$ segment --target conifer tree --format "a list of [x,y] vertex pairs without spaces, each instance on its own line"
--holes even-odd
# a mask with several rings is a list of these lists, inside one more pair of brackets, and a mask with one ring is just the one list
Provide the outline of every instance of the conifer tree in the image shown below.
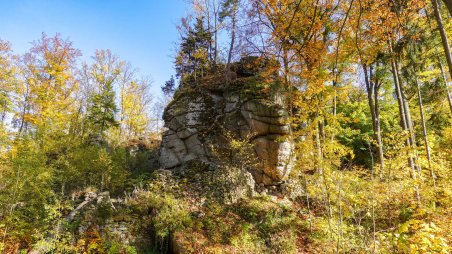
[[175,91],[176,87],[175,80],[173,76],[171,76],[169,80],[165,82],[165,83],[162,87],[161,85],[161,89],[164,95],[168,97],[171,97]]
[[207,72],[209,68],[209,48],[212,38],[212,34],[208,31],[206,29],[204,25],[204,17],[197,17],[193,27],[188,27],[187,33],[182,37],[178,54],[176,61],[176,69],[177,75],[183,79],[187,75],[196,81],[199,77],[203,77]]
[[94,131],[103,136],[104,132],[109,128],[114,126],[118,126],[118,123],[115,119],[115,115],[118,110],[115,101],[115,93],[113,89],[113,85],[111,82],[107,82],[100,87],[100,92],[93,94],[90,100],[90,105],[88,109],[88,113],[87,118],[94,128]]

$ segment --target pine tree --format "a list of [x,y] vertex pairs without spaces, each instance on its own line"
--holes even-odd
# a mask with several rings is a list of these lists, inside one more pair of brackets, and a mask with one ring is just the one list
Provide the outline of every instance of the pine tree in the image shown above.
[[101,136],[103,139],[106,131],[111,127],[115,127],[119,125],[118,121],[114,118],[118,110],[115,98],[115,88],[121,80],[121,75],[124,71],[125,62],[119,60],[117,56],[113,54],[110,50],[98,50],[93,58],[95,61],[89,69],[89,75],[93,82],[93,91],[90,95],[87,112],[87,121],[90,125],[92,134]]
[[203,77],[209,69],[209,49],[213,35],[204,27],[203,17],[198,17],[193,27],[189,27],[186,35],[181,38],[180,49],[176,58],[176,70],[177,74],[182,80],[186,77],[190,77],[196,81],[199,77]]
[[115,118],[115,114],[118,110],[115,101],[115,93],[113,89],[112,83],[108,82],[102,87],[100,92],[92,95],[90,99],[90,105],[88,109],[88,113],[87,118],[89,122],[94,128],[94,132],[103,136],[105,131],[109,128],[115,126],[119,126]]
[[171,76],[169,80],[165,82],[165,83],[162,87],[161,85],[161,89],[164,95],[168,97],[172,97],[172,96],[175,91],[176,87],[175,80],[173,76]]

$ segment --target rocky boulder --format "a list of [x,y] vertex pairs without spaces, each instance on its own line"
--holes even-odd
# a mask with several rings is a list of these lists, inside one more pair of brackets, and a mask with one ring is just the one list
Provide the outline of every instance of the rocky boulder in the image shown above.
[[270,79],[258,73],[265,70],[261,60],[259,68],[248,68],[250,59],[246,59],[246,64],[242,62],[237,63],[238,69],[234,74],[234,79],[226,81],[222,76],[207,78],[196,85],[184,84],[177,91],[172,102],[165,108],[164,117],[166,130],[163,135],[160,151],[160,166],[165,169],[172,169],[176,170],[184,166],[189,161],[197,160],[213,166],[218,165],[218,151],[225,147],[231,136],[242,140],[246,139],[253,144],[254,155],[258,160],[258,164],[248,168],[257,184],[270,185],[277,185],[286,179],[292,168],[294,159],[293,151],[294,147],[291,136],[291,128],[283,91],[276,78]]

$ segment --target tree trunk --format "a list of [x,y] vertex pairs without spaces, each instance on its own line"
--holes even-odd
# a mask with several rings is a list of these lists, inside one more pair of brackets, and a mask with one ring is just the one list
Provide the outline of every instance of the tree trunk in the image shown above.
[[449,89],[447,77],[444,70],[443,64],[441,63],[441,59],[438,54],[438,64],[440,68],[441,73],[443,81],[444,81],[444,87],[446,91],[447,95],[448,102],[451,114],[452,114],[452,97],[451,93]]
[[231,40],[228,54],[227,67],[226,65],[227,71],[228,76],[229,74],[230,66],[232,58],[232,52],[234,48],[235,39],[236,25],[236,11],[235,9],[232,18],[231,16],[232,21],[231,36]]
[[25,121],[25,116],[27,113],[29,104],[28,106],[30,89],[29,84],[25,84],[26,86],[26,90],[24,96],[24,98],[22,110],[20,118],[20,122],[19,126],[18,133],[17,132],[18,137],[21,136],[25,128],[25,132],[27,129],[27,124]]
[[403,106],[402,96],[400,88],[400,83],[399,79],[397,75],[396,68],[395,59],[392,59],[391,62],[391,69],[393,77],[396,96],[398,104],[400,120],[400,124],[403,130],[406,130],[407,128],[406,120],[405,119],[404,114],[405,114]]
[[381,136],[381,132],[379,114],[379,110],[378,97],[379,87],[376,82],[377,81],[372,80],[373,70],[372,65],[368,68],[366,64],[362,65],[364,71],[366,87],[369,107],[371,113],[374,137],[377,142],[377,154],[379,161],[380,166],[382,172],[384,169],[384,156],[382,140]]
[[216,5],[214,1],[214,56],[213,63],[215,68],[217,64],[218,52],[217,50],[218,46],[218,42],[217,44],[218,38],[218,10]]
[[[401,97],[403,104],[403,108],[405,115],[404,114],[406,125],[410,135],[409,136],[410,141],[412,150],[416,151],[416,140],[415,134],[413,128],[409,106],[409,102],[407,100],[405,96],[403,85],[400,77],[398,61],[395,61],[396,73],[397,76],[399,81],[399,88],[401,93]],[[414,158],[416,167],[418,167],[417,162],[417,157],[416,152],[414,154]],[[413,171],[413,178],[416,178],[416,174],[414,168]]]
[[[210,6],[208,1],[206,1],[205,6],[206,10],[204,11],[206,12],[207,28],[208,33],[211,34],[212,29],[210,11]],[[212,40],[209,40],[208,53],[208,57],[210,66],[209,66],[210,68],[213,62],[213,49]]]
[[[413,152],[414,150],[414,155],[410,155],[412,159],[414,156],[414,163],[415,167],[412,167],[411,177],[415,180],[417,179],[417,172],[419,172],[418,158],[417,155],[416,140],[410,113],[409,104],[404,94],[404,91],[400,76],[399,69],[398,61],[394,61],[396,74],[398,78],[400,91],[402,97],[403,107],[405,114],[405,119],[407,126],[408,131],[409,129],[409,137],[411,145],[410,154],[412,150]],[[418,203],[420,202],[421,198],[418,184],[415,184],[415,195]]]
[[282,45],[283,53],[283,59],[284,77],[284,81],[286,89],[288,89],[289,93],[288,103],[289,115],[291,118],[293,115],[293,108],[294,108],[292,99],[292,87],[290,81],[290,76],[289,71],[290,73],[288,51],[284,43],[284,41]]
[[372,228],[373,244],[372,253],[375,253],[376,247],[376,231],[375,212],[375,193],[374,168],[374,160],[372,151],[370,143],[369,144],[369,152],[371,159],[371,180],[372,186],[371,205],[372,203],[371,210]]
[[374,85],[374,94],[373,92],[374,97],[374,101],[375,107],[374,106],[375,114],[375,119],[376,135],[378,148],[378,152],[379,160],[381,167],[381,171],[385,170],[384,169],[384,155],[382,139],[381,133],[380,116],[380,112],[378,96],[378,91],[379,89],[377,85]]
[[[396,61],[398,60],[394,59],[391,62],[392,71],[394,82],[399,111],[400,120],[400,124],[403,130],[409,132],[405,116],[403,97],[401,89],[401,84],[399,78],[397,74]],[[413,172],[415,172],[415,166],[413,158],[410,154],[407,155],[409,155],[408,159],[409,165]],[[408,148],[412,148],[411,147],[410,137],[406,139],[406,144]]]
[[[317,165],[317,170],[319,174],[319,175],[323,175],[323,153],[321,145],[320,136],[320,123],[317,123],[316,134],[315,139],[317,154],[317,160],[318,158]],[[318,117],[319,116],[315,117],[318,118]]]
[[449,12],[451,17],[452,17],[452,0],[443,0],[443,1],[445,4]]
[[432,168],[431,161],[431,156],[426,127],[424,111],[423,107],[422,96],[418,79],[417,80],[417,76],[415,79],[418,96],[419,107],[423,132],[426,154],[427,157],[429,170],[434,184],[436,186],[435,176]]
[[[320,122],[317,122],[315,132],[316,130],[315,137],[315,141],[317,152],[317,159],[316,163],[317,171],[319,175],[319,177],[322,182],[320,187],[322,191],[322,193],[324,197],[324,202],[325,210],[328,211],[328,226],[330,234],[331,239],[333,239],[332,218],[332,211],[330,194],[328,184],[326,180],[324,168],[323,156],[323,152],[321,143],[320,132]],[[315,119],[319,119],[319,113],[317,111]]]
[[[446,94],[447,92],[447,97],[451,114],[452,114],[452,96],[449,90],[448,83],[447,75],[446,75],[442,62],[439,51],[437,47],[435,47],[435,52],[437,56],[438,64],[439,67],[441,72],[441,76],[444,82],[444,87]],[[434,29],[431,23],[431,18],[433,18],[429,15],[427,15],[427,19],[430,29],[434,30]],[[434,15],[435,17],[437,16],[435,15]]]
[[446,32],[443,25],[442,19],[437,0],[432,0],[435,16],[438,25],[438,29],[440,33],[445,54],[449,70],[450,77],[452,77],[452,57],[448,40]]

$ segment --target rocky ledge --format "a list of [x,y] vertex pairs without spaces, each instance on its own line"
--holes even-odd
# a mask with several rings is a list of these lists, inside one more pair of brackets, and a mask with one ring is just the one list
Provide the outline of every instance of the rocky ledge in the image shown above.
[[275,73],[271,79],[263,75],[270,69],[268,62],[260,58],[246,58],[235,64],[230,78],[227,82],[223,75],[213,76],[200,81],[197,85],[189,84],[183,84],[176,93],[173,100],[166,108],[164,114],[165,125],[167,129],[164,133],[160,150],[160,166],[165,169],[180,170],[187,163],[194,160],[200,161],[214,167],[219,161],[218,150],[227,149],[227,145],[231,138],[249,141],[253,146],[254,153],[257,163],[247,167],[257,184],[266,186],[277,185],[284,181],[288,176],[293,166],[294,157],[293,152],[294,146],[291,136],[291,128],[283,91],[278,83]]

